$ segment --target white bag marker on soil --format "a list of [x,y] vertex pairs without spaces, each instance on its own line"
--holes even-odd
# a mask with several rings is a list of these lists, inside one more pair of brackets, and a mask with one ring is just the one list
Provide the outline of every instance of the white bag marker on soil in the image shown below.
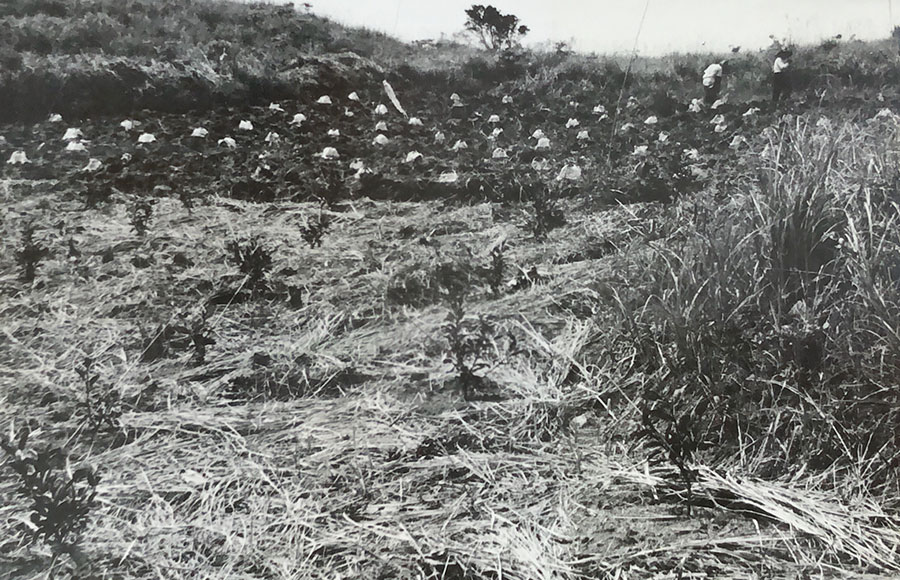
[[91,158],[86,165],[82,170],[84,172],[90,172],[92,173],[97,171],[103,166],[99,159]]
[[405,163],[412,163],[422,158],[424,156],[417,151],[412,151],[407,154],[405,159]]
[[138,143],[143,144],[147,144],[152,143],[156,141],[156,139],[154,135],[150,133],[142,133],[138,138]]
[[7,162],[7,164],[14,165],[20,165],[30,163],[30,161],[27,157],[25,151],[18,150],[13,152]]
[[730,144],[729,147],[734,150],[738,149],[743,145],[747,144],[747,140],[743,136],[739,135],[735,135]]
[[325,105],[329,105],[333,104],[331,99],[329,95],[325,95],[318,97],[320,98],[316,101],[317,103],[318,104]]
[[325,147],[320,155],[322,159],[339,159],[339,154],[336,148],[332,147]]
[[200,138],[204,138],[208,136],[208,130],[201,127],[192,129],[191,137]]
[[570,164],[566,164],[560,171],[556,178],[557,181],[567,180],[570,181],[575,181],[580,179],[582,175],[582,171],[580,167],[576,165]]
[[62,138],[63,140],[68,141],[79,139],[83,138],[83,132],[78,128],[68,128],[65,132]]
[[239,122],[238,129],[248,131],[253,130],[253,125],[251,121],[247,120],[243,120]]
[[218,140],[217,144],[233,149],[237,147],[237,143],[233,138],[229,137],[225,137]]
[[66,145],[65,151],[70,152],[83,152],[87,151],[87,150],[83,142],[79,141],[71,141]]

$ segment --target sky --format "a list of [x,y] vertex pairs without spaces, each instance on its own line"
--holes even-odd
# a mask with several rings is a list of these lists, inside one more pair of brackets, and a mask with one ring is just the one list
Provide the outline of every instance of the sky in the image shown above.
[[[575,50],[599,53],[630,52],[637,42],[638,53],[650,56],[673,52],[724,51],[736,45],[753,50],[771,44],[770,35],[800,43],[815,42],[840,34],[846,39],[854,35],[862,39],[880,39],[889,36],[893,16],[900,16],[900,0],[498,0],[309,0],[314,13],[348,25],[361,26],[385,32],[406,41],[450,36],[463,30],[465,21],[464,10],[474,3],[492,4],[502,12],[516,14],[530,29],[526,44],[565,41]],[[640,26],[646,6],[646,17]]]

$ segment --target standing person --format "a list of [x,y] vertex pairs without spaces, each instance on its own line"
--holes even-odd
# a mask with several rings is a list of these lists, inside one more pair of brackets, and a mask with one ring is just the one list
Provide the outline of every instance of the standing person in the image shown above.
[[792,53],[790,50],[781,50],[776,54],[776,58],[773,64],[773,69],[772,85],[773,89],[772,98],[773,105],[777,105],[781,100],[787,98],[790,93],[790,80],[788,70]]
[[721,87],[723,71],[726,61],[721,61],[709,65],[704,71],[702,83],[704,88],[704,101],[707,106],[711,105],[717,100]]

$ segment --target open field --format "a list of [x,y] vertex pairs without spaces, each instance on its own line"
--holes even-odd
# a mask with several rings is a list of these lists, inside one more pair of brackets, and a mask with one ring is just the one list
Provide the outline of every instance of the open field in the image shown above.
[[[203,106],[152,106],[153,100],[68,105],[48,91],[0,126],[0,431],[0,578],[444,578],[448,579],[893,578],[900,574],[900,195],[900,95],[890,83],[897,65],[888,45],[853,43],[798,49],[797,91],[790,106],[775,111],[766,100],[765,54],[740,55],[721,107],[689,107],[696,92],[692,55],[641,63],[627,78],[618,62],[558,52],[498,60],[444,48],[413,66],[394,59],[408,49],[385,39],[361,57],[344,53],[356,33],[335,28],[282,61],[278,74],[290,91],[267,85],[248,98],[247,87],[275,70],[264,61],[248,76],[190,55],[203,38],[173,40],[170,56],[138,52],[139,38],[110,32],[109,51],[21,50],[24,69],[4,72],[0,89],[19,96],[26,75],[66,78],[52,63],[93,62],[102,77],[110,59],[145,68],[149,87],[168,87],[166,72],[210,65]],[[40,21],[21,30],[73,26],[87,6],[118,19],[113,3],[32,2],[33,11],[3,18]],[[304,16],[270,8],[228,5],[223,17],[246,55],[265,45],[234,24],[252,12],[273,31]],[[388,77],[408,116],[394,109],[381,84]],[[174,22],[154,13],[155,34],[168,39]],[[164,5],[202,15],[208,3],[171,2]],[[194,87],[178,88],[188,104]]]

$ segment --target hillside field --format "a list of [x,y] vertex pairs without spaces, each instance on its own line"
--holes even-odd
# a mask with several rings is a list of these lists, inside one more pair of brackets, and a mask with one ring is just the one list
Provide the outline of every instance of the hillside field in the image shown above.
[[411,47],[371,31],[348,29],[293,8],[196,0],[23,0],[0,8],[0,298],[0,578],[547,580],[896,578],[900,573],[900,66],[895,43],[831,39],[795,50],[794,93],[782,107],[769,103],[768,64],[776,49],[730,55],[722,99],[714,108],[698,103],[700,72],[713,55],[677,55],[656,59],[519,51],[496,56],[451,43]]

